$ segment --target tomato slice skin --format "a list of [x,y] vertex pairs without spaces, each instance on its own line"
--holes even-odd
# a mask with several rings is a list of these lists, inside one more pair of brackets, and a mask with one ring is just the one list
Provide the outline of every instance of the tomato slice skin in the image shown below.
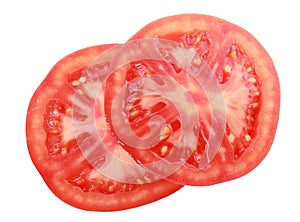
[[52,69],[33,95],[28,108],[26,123],[26,137],[29,153],[33,163],[49,188],[56,196],[68,204],[77,208],[92,211],[113,211],[126,209],[136,207],[156,201],[175,192],[182,187],[163,180],[145,184],[132,184],[119,183],[106,178],[99,173],[86,161],[77,145],[72,133],[72,128],[69,121],[73,115],[71,109],[76,86],[85,79],[80,78],[83,71],[98,55],[117,44],[109,44],[90,47],[75,52],[61,59]]
[[[250,33],[238,26],[219,18],[205,15],[193,14],[182,14],[159,19],[148,24],[132,36],[130,40],[160,38],[175,41],[186,46],[195,48],[219,78],[226,102],[226,117],[229,128],[228,132],[224,132],[224,140],[219,152],[206,169],[200,169],[191,164],[187,164],[167,179],[172,182],[181,184],[196,185],[210,185],[227,181],[238,178],[248,173],[258,166],[261,161],[265,158],[271,147],[275,136],[279,116],[280,102],[280,88],[278,76],[271,58],[263,47]],[[143,163],[143,158],[141,155],[132,153],[138,161]],[[226,66],[229,59],[232,62],[233,66]],[[240,123],[244,126],[233,126],[234,122]],[[244,93],[235,93],[240,90]],[[240,74],[242,77],[235,77]],[[247,109],[248,106],[253,108]],[[254,99],[250,101],[250,97]]]

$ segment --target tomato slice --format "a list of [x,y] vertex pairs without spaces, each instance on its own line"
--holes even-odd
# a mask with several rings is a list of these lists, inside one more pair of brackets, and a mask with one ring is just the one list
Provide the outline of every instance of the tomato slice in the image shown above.
[[[221,19],[205,15],[191,14],[183,14],[160,19],[147,25],[135,34],[130,40],[145,39],[162,39],[174,41],[183,47],[195,50],[204,62],[208,64],[217,79],[220,86],[225,103],[226,119],[226,126],[223,133],[223,139],[218,152],[212,161],[205,167],[200,166],[201,159],[204,158],[205,148],[209,139],[207,132],[211,129],[211,115],[208,103],[203,99],[193,100],[198,108],[202,121],[199,125],[199,140],[196,148],[191,156],[178,171],[171,175],[166,179],[178,184],[201,185],[209,185],[219,183],[237,178],[246,174],[252,170],[264,159],[271,147],[275,134],[279,116],[280,98],[280,88],[276,70],[270,57],[261,44],[249,33],[240,27]],[[140,136],[145,136],[150,131],[144,125],[154,113],[166,119],[166,127],[162,132],[162,137],[158,145],[149,150],[136,149],[120,142],[124,148],[130,152],[137,162],[142,165],[166,156],[176,145],[176,140],[171,139],[171,144],[164,139],[176,136],[176,132],[182,123],[176,119],[176,111],[166,102],[162,102],[156,98],[132,98],[128,117],[132,129]],[[123,77],[114,78],[107,82],[113,82],[112,87],[116,87],[115,92],[123,84],[137,77],[160,71],[161,73],[170,71],[170,67],[176,72],[180,74],[185,71],[177,64],[171,64],[167,66],[154,64],[145,59],[131,64],[123,72]],[[202,98],[201,87],[195,88],[191,81],[179,82],[187,89],[196,92],[196,97]],[[107,95],[108,101],[112,99],[112,94]]]
[[[161,199],[183,187],[163,180],[142,184],[121,182],[108,178],[99,172],[84,156],[79,146],[78,141],[83,141],[92,145],[93,142],[85,128],[81,128],[79,133],[74,132],[74,120],[81,120],[85,118],[74,106],[74,101],[76,93],[80,93],[82,95],[89,94],[92,89],[87,88],[85,92],[80,91],[80,86],[87,82],[88,74],[85,72],[87,67],[95,58],[108,49],[116,45],[111,44],[86,48],[75,52],[61,59],[51,70],[45,79],[38,88],[31,99],[28,110],[26,125],[27,144],[32,161],[48,186],[55,195],[65,202],[75,207],[86,210],[97,211],[111,211],[127,209],[143,205]],[[120,146],[117,143],[104,127],[99,130],[104,140],[111,145],[113,154],[126,161],[137,165],[129,153]],[[75,105],[80,105],[79,109],[86,109],[88,102]],[[105,121],[101,117],[97,124],[105,125]],[[107,166],[112,164],[108,161]]]

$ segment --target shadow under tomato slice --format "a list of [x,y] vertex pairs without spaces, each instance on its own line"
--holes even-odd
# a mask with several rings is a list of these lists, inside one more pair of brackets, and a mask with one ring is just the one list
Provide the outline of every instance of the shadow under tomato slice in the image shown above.
[[[166,179],[178,184],[201,185],[209,185],[223,182],[237,178],[250,172],[264,159],[271,147],[275,134],[279,116],[280,98],[280,88],[276,70],[270,57],[261,44],[249,33],[240,27],[221,19],[205,15],[191,14],[183,14],[160,19],[145,26],[129,40],[146,39],[163,39],[175,41],[185,47],[192,48],[196,50],[204,61],[209,65],[219,81],[225,102],[226,116],[226,128],[221,146],[218,153],[206,168],[199,168],[199,161],[202,157],[203,149],[208,138],[205,132],[210,131],[210,124],[206,124],[209,120],[209,114],[203,121],[200,132],[198,146],[184,166]],[[138,151],[130,151],[137,162],[144,164],[156,155],[163,158],[166,149],[159,147],[160,152],[147,153]],[[151,68],[151,64],[145,69],[141,64],[145,61],[140,61],[138,66],[132,66],[128,72],[132,76],[134,72],[142,73]],[[173,66],[175,71],[182,72],[179,66]],[[204,117],[206,112],[202,105],[201,113]],[[167,130],[168,134],[172,135],[173,131]]]
[[[171,194],[183,186],[178,185],[162,180],[142,184],[136,183],[132,184],[113,180],[104,176],[91,165],[83,155],[78,144],[78,136],[76,139],[73,129],[73,118],[78,119],[86,118],[79,113],[75,113],[73,107],[75,92],[78,92],[79,86],[87,81],[87,77],[85,74],[86,67],[97,57],[106,50],[117,45],[111,44],[86,48],[75,52],[61,59],[51,70],[34,94],[29,104],[26,122],[26,136],[29,153],[35,166],[52,192],[59,198],[65,202],[75,207],[86,210],[97,211],[109,211],[122,210],[139,206],[153,202]],[[103,139],[114,145],[111,151],[114,155],[133,164],[136,164],[131,155],[120,146],[117,143],[107,130],[103,127],[102,132]],[[89,142],[92,142],[91,138],[83,130],[79,137]]]

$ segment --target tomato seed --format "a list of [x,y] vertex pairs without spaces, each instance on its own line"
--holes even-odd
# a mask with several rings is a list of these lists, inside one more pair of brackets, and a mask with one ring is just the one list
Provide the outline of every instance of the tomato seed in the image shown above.
[[79,82],[82,83],[86,83],[87,80],[86,76],[83,76],[79,78]]
[[252,67],[250,66],[246,69],[247,73],[251,73],[252,71]]
[[229,142],[232,143],[234,142],[234,138],[233,134],[230,134],[228,137]]
[[56,134],[56,135],[60,133],[61,132],[57,129],[51,129],[53,130],[48,130],[48,133],[52,134]]
[[229,67],[228,63],[224,68],[224,71],[227,73],[231,73],[232,69],[230,65]]
[[160,139],[161,140],[163,140],[167,138],[170,134],[170,128],[167,126],[166,126],[161,130]]
[[73,109],[69,107],[66,109],[66,113],[68,116],[72,116],[73,112]]
[[256,83],[256,79],[254,77],[250,77],[248,80],[248,82],[252,83]]
[[165,155],[168,150],[168,146],[163,146],[161,149],[161,155],[164,156],[165,156]]
[[255,101],[252,105],[252,108],[255,109],[260,105],[256,102]]
[[74,86],[78,86],[80,84],[78,80],[75,80],[71,82],[71,85]]
[[245,138],[246,142],[250,142],[251,140],[251,136],[247,134],[246,133]]

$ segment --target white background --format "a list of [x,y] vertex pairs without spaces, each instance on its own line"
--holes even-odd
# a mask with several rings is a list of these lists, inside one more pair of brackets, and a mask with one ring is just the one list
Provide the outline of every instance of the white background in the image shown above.
[[[300,192],[299,173],[300,167],[299,122],[299,97],[300,93],[299,80],[299,49],[299,10],[297,10],[296,1],[212,1],[168,0],[152,1],[117,1],[113,0],[101,1],[37,1],[30,0],[24,1],[11,0],[0,2],[0,104],[0,136],[1,140],[0,161],[0,221],[16,221],[21,219],[25,221],[129,221],[133,222],[138,221],[186,220],[199,221],[275,221],[300,221]],[[262,164],[249,174],[237,180],[209,187],[186,187],[174,194],[157,202],[134,209],[110,213],[82,211],[63,203],[51,193],[34,167],[28,155],[25,138],[25,122],[27,106],[34,91],[53,65],[62,57],[81,48],[98,44],[124,42],[133,34],[149,22],[162,17],[179,13],[199,13],[217,16],[242,26],[253,34],[265,47],[273,59],[279,75],[282,93],[281,116],[275,141],[269,154]]]

